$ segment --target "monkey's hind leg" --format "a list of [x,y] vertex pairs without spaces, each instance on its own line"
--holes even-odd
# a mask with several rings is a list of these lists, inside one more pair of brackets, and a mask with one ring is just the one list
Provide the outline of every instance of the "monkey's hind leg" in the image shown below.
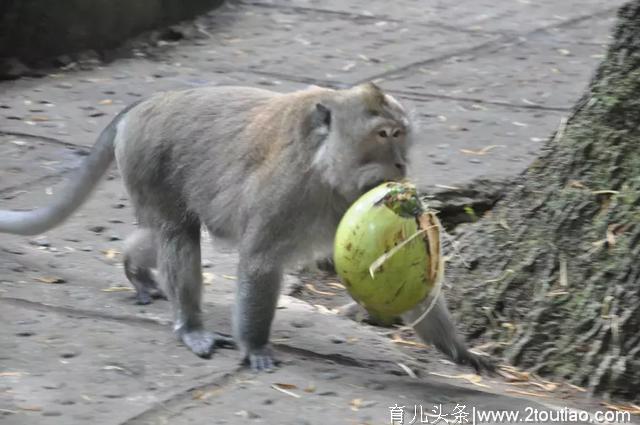
[[157,252],[156,239],[152,230],[147,228],[140,228],[133,233],[125,242],[124,258],[124,267],[126,276],[136,290],[136,304],[143,305],[150,304],[152,300],[160,298],[167,299],[158,285],[157,274]]
[[245,363],[249,364],[253,371],[268,371],[274,368],[276,363],[269,345],[269,338],[271,326],[276,310],[282,276],[282,270],[278,264],[265,256],[263,252],[250,253],[241,253],[238,269],[238,277],[236,299],[233,321],[234,329],[234,335],[242,351]]
[[157,234],[159,251],[158,252],[159,275],[164,284],[165,290],[172,305],[174,316],[174,330],[183,343],[193,352],[200,357],[209,358],[216,347],[233,347],[233,342],[231,338],[204,330],[201,315],[202,278],[201,267],[200,238],[200,225],[199,223],[181,227],[163,226],[162,230]]

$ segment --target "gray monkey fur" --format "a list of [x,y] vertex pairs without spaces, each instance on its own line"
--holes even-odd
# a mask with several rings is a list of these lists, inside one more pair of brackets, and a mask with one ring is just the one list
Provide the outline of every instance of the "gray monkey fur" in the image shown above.
[[[268,341],[284,268],[296,261],[330,249],[337,224],[349,205],[366,191],[383,181],[404,179],[414,129],[406,110],[392,97],[383,93],[377,86],[369,83],[345,90],[315,88],[286,94],[245,87],[212,87],[162,93],[127,107],[106,127],[77,175],[51,205],[31,211],[0,211],[0,232],[28,235],[41,233],[61,223],[86,199],[115,156],[141,228],[128,240],[125,255],[126,273],[138,292],[138,302],[150,302],[150,297],[167,295],[172,305],[175,333],[195,354],[208,358],[215,347],[232,345],[230,338],[204,330],[201,315],[202,280],[200,250],[200,232],[202,225],[215,237],[235,241],[240,255],[233,325],[234,339],[242,351],[244,360],[255,370],[271,369],[274,363]],[[458,362],[481,368],[486,364],[468,350],[457,334],[443,299],[416,328],[418,335],[434,344]]]

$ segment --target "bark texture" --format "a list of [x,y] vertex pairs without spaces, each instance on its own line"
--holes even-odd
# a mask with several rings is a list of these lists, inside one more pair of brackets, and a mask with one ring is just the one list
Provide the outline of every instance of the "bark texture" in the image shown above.
[[459,237],[460,254],[452,259],[447,280],[454,285],[451,289],[454,307],[472,337],[484,336],[494,341],[493,350],[514,364],[551,376],[563,378],[602,394],[640,401],[640,225],[640,0],[634,0],[620,10],[613,41],[586,92],[568,119],[548,142],[545,151],[511,187],[505,197],[480,221],[461,230]]

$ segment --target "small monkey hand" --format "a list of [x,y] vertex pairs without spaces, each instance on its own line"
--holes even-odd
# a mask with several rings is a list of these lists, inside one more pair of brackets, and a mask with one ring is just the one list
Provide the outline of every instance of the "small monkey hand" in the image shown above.
[[447,307],[444,297],[440,294],[432,308],[425,317],[422,317],[425,306],[431,305],[431,298],[427,297],[417,308],[406,313],[403,316],[405,323],[411,323],[416,334],[425,342],[432,344],[456,363],[471,366],[479,373],[483,372],[490,373],[495,370],[495,365],[492,360],[473,353],[468,349],[464,341],[458,334],[455,325]]
[[470,351],[465,347],[463,350],[455,355],[450,356],[452,360],[459,364],[472,366],[478,374],[486,374],[493,375],[496,370],[496,365],[494,361],[489,357],[481,356]]

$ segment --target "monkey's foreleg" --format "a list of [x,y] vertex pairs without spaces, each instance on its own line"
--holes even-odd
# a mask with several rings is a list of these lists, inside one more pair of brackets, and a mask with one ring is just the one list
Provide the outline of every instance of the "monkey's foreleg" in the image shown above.
[[[478,372],[485,371],[493,371],[495,367],[493,363],[469,351],[466,345],[457,332],[452,318],[448,310],[444,297],[440,294],[434,306],[424,318],[413,326],[414,330],[419,337],[426,342],[432,344],[456,363],[470,365]],[[402,317],[406,324],[411,324],[420,317],[425,308],[430,305],[432,298],[427,296],[427,299],[421,302],[418,307],[404,314]]]
[[201,315],[202,276],[201,269],[200,240],[200,229],[198,224],[187,229],[173,230],[164,230],[159,235],[159,256],[160,276],[164,284],[165,290],[172,304],[174,316],[174,330],[183,343],[198,356],[208,358],[216,346],[232,346],[233,342],[230,338],[204,330]]
[[279,264],[275,264],[259,253],[254,255],[248,254],[241,254],[238,272],[238,279],[234,317],[234,336],[243,353],[244,361],[250,365],[251,369],[256,371],[269,370],[274,367],[274,359],[269,343],[269,338],[271,326],[276,310],[282,276],[282,270]]

